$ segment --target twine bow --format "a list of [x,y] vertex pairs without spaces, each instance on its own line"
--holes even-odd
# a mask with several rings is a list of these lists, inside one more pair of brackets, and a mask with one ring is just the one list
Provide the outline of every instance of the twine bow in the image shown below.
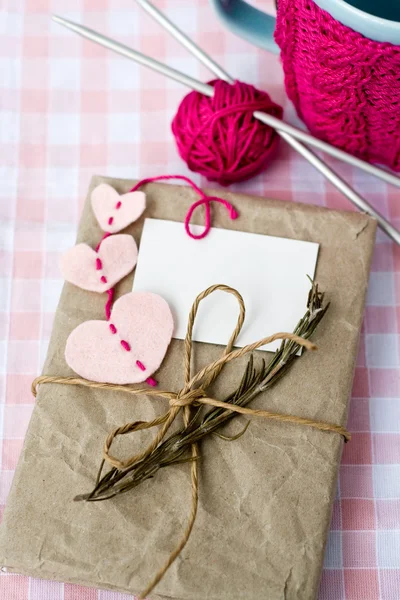
[[[190,423],[192,406],[205,405],[220,408],[240,414],[311,427],[321,431],[339,434],[348,442],[350,435],[344,427],[338,425],[297,416],[256,409],[224,402],[208,397],[206,390],[218,376],[225,364],[276,340],[289,340],[308,350],[317,350],[316,345],[308,340],[291,333],[277,333],[235,350],[232,349],[243,325],[245,314],[245,306],[242,296],[234,288],[220,284],[209,287],[196,298],[189,315],[187,331],[184,343],[184,373],[185,385],[178,393],[148,388],[134,388],[129,386],[95,382],[79,378],[48,376],[39,376],[32,384],[32,392],[36,398],[37,386],[44,383],[54,383],[120,391],[134,395],[158,396],[169,400],[169,411],[151,421],[134,421],[117,428],[107,436],[103,450],[103,459],[96,482],[97,486],[105,462],[122,471],[150,456],[164,439],[169,429],[182,409],[185,427]],[[227,345],[220,358],[209,364],[191,378],[192,336],[194,323],[200,302],[218,289],[233,295],[237,299],[240,310],[236,326]],[[198,462],[199,452],[197,443],[192,443],[191,448],[191,475],[192,495],[189,519],[181,540],[164,565],[140,596],[141,599],[145,598],[161,580],[168,569],[184,548],[190,536],[196,517],[198,505]],[[161,425],[160,429],[148,447],[125,460],[121,460],[110,453],[112,443],[117,436],[151,428]],[[94,499],[91,493],[75,498],[89,500]],[[269,380],[275,374],[277,367],[270,372]]]

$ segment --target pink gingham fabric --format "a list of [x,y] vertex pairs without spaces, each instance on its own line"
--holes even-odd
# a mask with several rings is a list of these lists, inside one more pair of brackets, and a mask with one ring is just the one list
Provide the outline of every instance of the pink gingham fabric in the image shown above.
[[[0,506],[4,507],[34,403],[30,390],[31,380],[40,372],[62,283],[58,268],[59,255],[74,243],[79,216],[90,179],[93,173],[125,177],[145,177],[165,173],[191,174],[179,158],[170,131],[170,122],[185,91],[181,86],[85,41],[48,20],[51,12],[82,23],[205,81],[213,77],[130,0],[0,0],[0,451]],[[400,249],[379,231],[375,252],[354,385],[349,425],[354,440],[345,446],[319,600],[400,600]],[[284,106],[287,121],[300,125],[284,93],[282,70],[277,58],[249,45],[222,29],[206,0],[155,0],[157,5],[233,75],[268,90],[274,100]],[[324,182],[311,166],[282,143],[278,157],[264,174],[234,189],[290,201],[300,201],[336,208],[353,210],[347,200]],[[0,600],[124,600],[126,595],[0,573]],[[400,229],[400,198],[399,191],[354,169],[328,159],[330,163]],[[191,175],[196,183],[205,184],[199,177]]]

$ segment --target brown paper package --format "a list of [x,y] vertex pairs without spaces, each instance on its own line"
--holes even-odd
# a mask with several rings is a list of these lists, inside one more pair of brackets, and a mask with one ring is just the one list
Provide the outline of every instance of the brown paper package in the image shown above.
[[[135,419],[151,419],[168,408],[164,399],[126,396],[122,393],[46,383],[41,386],[5,511],[0,538],[0,565],[9,571],[137,594],[144,588],[178,543],[188,519],[191,491],[189,466],[185,464],[161,470],[154,479],[115,499],[94,503],[73,503],[74,496],[92,490],[105,437],[114,427]],[[245,435],[231,443],[214,436],[201,443],[200,504],[194,529],[187,546],[150,597],[181,600],[311,600],[317,595],[343,442],[340,436],[300,426],[253,419]],[[348,407],[377,222],[365,215],[217,191],[237,207],[240,217],[232,222],[220,206],[213,207],[214,226],[316,242],[320,244],[316,278],[332,305],[313,337],[320,351],[304,354],[272,390],[257,398],[250,406],[346,425]],[[43,374],[73,376],[64,359],[65,342],[71,330],[84,320],[104,318],[104,296],[84,291],[66,283],[59,303]],[[145,215],[125,231],[133,235],[139,247],[144,217],[182,221],[196,195],[187,187],[149,183],[144,189],[148,197]],[[103,234],[94,219],[89,200],[92,189],[101,182],[111,183],[120,193],[128,191],[135,181],[93,177],[78,233],[78,241],[95,246]],[[161,388],[177,392],[183,385],[183,341],[173,340],[157,377]],[[210,393],[222,400],[239,382],[247,356],[224,369]],[[194,365],[196,370],[220,356],[221,346],[198,343],[194,344]],[[128,437],[113,445],[113,454],[129,455],[154,436],[154,432]],[[246,421],[238,416],[223,430],[226,435],[240,431]],[[118,296],[132,290],[133,274],[117,285]],[[238,268],[251,269],[260,277],[257,265],[242,264]],[[259,331],[260,338],[274,332]]]

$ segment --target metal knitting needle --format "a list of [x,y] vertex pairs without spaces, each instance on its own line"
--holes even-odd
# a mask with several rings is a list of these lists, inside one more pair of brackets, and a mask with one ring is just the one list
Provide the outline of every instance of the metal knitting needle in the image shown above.
[[[400,177],[385,170],[370,164],[313,136],[312,135],[293,126],[271,115],[257,111],[253,115],[264,123],[269,125],[278,131],[282,131],[303,142],[324,151],[328,154],[342,161],[358,168],[384,181],[397,187],[400,187]],[[220,79],[233,83],[233,79],[229,74],[198,46],[159,10],[147,0],[136,0],[136,2],[170,33],[173,37],[212,72]]]
[[[400,233],[381,215],[376,211],[337,174],[331,169],[309,149],[300,142],[297,133],[305,133],[285,123],[285,129],[281,129],[282,121],[278,119],[260,111],[254,111],[254,117],[276,129],[278,134],[295,150],[301,155],[354,204],[361,210],[375,217],[381,227],[394,241],[400,245]],[[219,78],[234,84],[234,79],[219,65],[187,36],[159,10],[147,0],[137,0],[135,1],[184,47],[212,72]],[[345,157],[345,161],[360,167],[364,170],[383,179],[387,176],[396,186],[400,187],[400,178],[369,164],[342,151],[338,152]],[[328,148],[329,153],[338,156],[337,149],[329,144],[322,143],[324,149]],[[308,134],[303,135],[304,141],[320,142],[315,138]],[[290,134],[291,130],[296,134],[295,138]]]
[[[212,97],[214,92],[213,87],[198,81],[128,47],[85,27],[69,21],[57,16],[53,16],[53,20],[86,38],[100,45],[150,68],[207,96]],[[362,211],[376,218],[381,228],[400,246],[400,233],[379,213],[372,207],[323,162],[315,155],[298,141],[293,139],[282,131],[281,136],[295,149],[301,154],[350,200],[354,204]]]
[[136,0],[137,3],[145,10],[171,34],[182,45],[187,49],[207,67],[212,72],[220,79],[226,79],[227,75],[225,71],[208,55],[200,48],[196,45],[192,43],[189,37],[179,29],[162,13],[153,5],[146,0]]
[[[384,231],[400,246],[400,233],[381,215],[376,211],[352,188],[334,171],[308,148],[287,132],[278,127],[274,127],[279,135],[295,150],[301,155],[354,204],[362,211],[366,212],[375,217]],[[160,11],[147,0],[135,0],[143,8],[169,33],[183,46],[213,73],[218,77],[232,84],[234,80],[229,74],[200,48]],[[270,115],[256,110],[253,115],[263,123],[271,125]],[[364,169],[371,166],[363,161],[359,161]],[[400,178],[394,177],[396,185],[400,186]],[[272,117],[277,124],[281,124],[282,120]],[[314,136],[306,135],[306,137],[315,140]],[[381,172],[391,176],[385,170]],[[381,170],[377,169],[380,177]],[[351,155],[343,153],[346,157]],[[327,144],[330,149],[334,148]],[[297,132],[299,130],[292,128]]]
[[204,94],[209,95],[208,90],[211,87],[202,83],[172,68],[162,64],[147,56],[129,47],[115,41],[86,27],[68,20],[56,15],[52,15],[52,20],[69,29],[89,40],[111,50],[136,62],[142,65],[150,68],[172,79],[181,83],[190,88],[195,89]]

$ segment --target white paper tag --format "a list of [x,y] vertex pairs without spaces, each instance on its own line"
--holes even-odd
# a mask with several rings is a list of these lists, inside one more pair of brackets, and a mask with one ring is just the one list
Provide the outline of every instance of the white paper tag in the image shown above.
[[[243,346],[279,331],[291,332],[305,312],[310,283],[307,276],[314,277],[319,246],[315,243],[216,228],[212,228],[207,236],[200,240],[191,239],[187,234],[182,223],[155,219],[146,219],[141,239],[133,291],[149,291],[159,294],[167,300],[173,313],[175,325],[173,338],[181,339],[185,338],[188,316],[193,302],[199,293],[214,284],[225,284],[237,289],[243,297],[246,307],[246,321],[235,345]],[[202,301],[196,318],[193,335],[195,341],[226,345],[236,324],[239,310],[236,298],[218,290]],[[280,346],[279,340],[263,348],[273,351]],[[201,232],[201,227],[191,226],[195,234]]]

